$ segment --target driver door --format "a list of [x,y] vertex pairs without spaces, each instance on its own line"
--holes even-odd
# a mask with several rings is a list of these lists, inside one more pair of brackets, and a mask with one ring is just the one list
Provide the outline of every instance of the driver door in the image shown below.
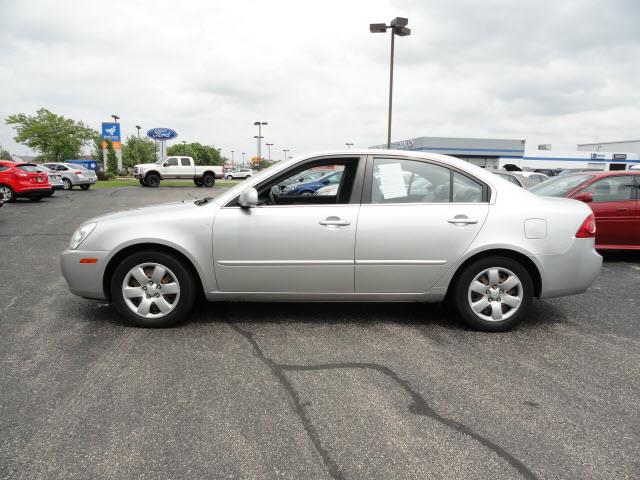
[[[252,208],[240,208],[233,199],[216,214],[213,229],[213,251],[215,271],[219,292],[306,293],[354,293],[354,259],[355,237],[364,166],[364,160],[358,156],[343,158],[328,158],[307,160],[256,186],[259,194],[259,206]],[[330,194],[296,195],[294,186],[318,171],[341,170],[345,171],[337,191]]]

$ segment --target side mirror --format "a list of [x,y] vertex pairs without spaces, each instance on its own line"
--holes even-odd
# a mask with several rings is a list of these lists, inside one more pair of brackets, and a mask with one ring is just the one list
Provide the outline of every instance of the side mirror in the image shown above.
[[257,206],[258,202],[258,191],[254,188],[248,188],[240,193],[238,200],[239,205],[243,208],[249,208]]
[[163,167],[167,167],[171,164],[167,161],[163,163]]
[[579,193],[573,197],[573,199],[588,203],[593,201],[593,194],[590,192],[581,192]]

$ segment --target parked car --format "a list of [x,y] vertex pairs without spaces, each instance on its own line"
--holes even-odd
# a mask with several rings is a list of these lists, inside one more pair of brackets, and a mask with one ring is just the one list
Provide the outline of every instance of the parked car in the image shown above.
[[557,175],[563,170],[559,168],[554,169],[546,168],[542,168],[540,169],[535,169],[534,172],[543,174],[547,176],[548,177],[552,177]]
[[250,168],[240,168],[226,173],[226,178],[227,180],[238,179],[245,179],[250,177],[254,175],[254,171]]
[[[88,220],[79,227],[61,257],[61,269],[72,293],[86,298],[111,301],[117,311],[135,325],[150,327],[168,326],[186,318],[200,291],[208,300],[279,301],[388,301],[447,302],[456,315],[473,327],[485,330],[506,330],[525,318],[533,298],[546,298],[585,292],[599,273],[602,259],[594,249],[595,226],[592,211],[581,201],[536,196],[465,161],[440,154],[352,149],[282,161],[216,197],[135,209]],[[337,195],[292,195],[272,189],[281,182],[321,167],[342,172]],[[405,182],[405,172],[411,172],[411,183],[425,185],[413,191]]]
[[38,201],[52,192],[52,188],[49,182],[47,175],[36,170],[33,164],[0,160],[0,191],[5,202],[12,202],[19,198],[28,198],[32,201]]
[[596,248],[601,250],[618,249],[640,250],[640,206],[639,202],[640,180],[640,171],[622,171],[588,172],[560,175],[531,189],[532,192],[543,196],[572,198],[587,203],[594,214],[597,227],[596,240]]
[[172,179],[192,179],[195,185],[199,187],[213,187],[215,183],[215,178],[222,178],[223,174],[223,166],[197,166],[192,157],[180,156],[172,156],[154,163],[141,164],[135,165],[133,169],[134,177],[139,180],[140,185],[155,188],[160,185],[161,180]]
[[49,179],[49,182],[52,187],[52,191],[46,196],[52,196],[56,190],[60,190],[64,188],[64,184],[62,180],[62,175],[48,168],[43,165],[33,164],[29,164],[35,167],[38,172],[46,173]]
[[549,177],[540,173],[524,171],[510,171],[494,169],[486,169],[489,171],[522,188],[528,189],[535,185],[548,179]]
[[84,168],[78,165],[64,163],[62,162],[51,162],[49,163],[43,163],[43,166],[58,173],[62,176],[63,188],[65,190],[71,190],[74,186],[78,186],[83,190],[87,190],[98,180],[95,171]]
[[335,171],[329,171],[318,177],[310,181],[306,182],[291,183],[285,186],[282,192],[289,196],[302,196],[315,195],[318,190],[324,187],[339,184],[342,178],[343,170],[342,169]]

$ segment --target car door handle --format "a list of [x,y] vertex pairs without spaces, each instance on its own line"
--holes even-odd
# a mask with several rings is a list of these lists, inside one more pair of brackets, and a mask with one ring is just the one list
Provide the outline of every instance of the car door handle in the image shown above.
[[629,209],[625,208],[617,208],[616,211],[621,212],[625,212]]
[[346,226],[350,225],[350,222],[346,220],[342,220],[338,217],[334,216],[330,216],[320,221],[319,222],[320,225],[333,226]]
[[467,218],[466,216],[456,216],[456,217],[446,220],[450,223],[455,224],[477,224],[479,220]]

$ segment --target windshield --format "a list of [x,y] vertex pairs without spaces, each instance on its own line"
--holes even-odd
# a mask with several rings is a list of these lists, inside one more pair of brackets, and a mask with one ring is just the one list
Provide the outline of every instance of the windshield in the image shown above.
[[543,196],[562,197],[583,183],[593,178],[593,175],[581,174],[572,174],[574,175],[557,176],[551,179],[538,184],[529,189],[530,192]]

